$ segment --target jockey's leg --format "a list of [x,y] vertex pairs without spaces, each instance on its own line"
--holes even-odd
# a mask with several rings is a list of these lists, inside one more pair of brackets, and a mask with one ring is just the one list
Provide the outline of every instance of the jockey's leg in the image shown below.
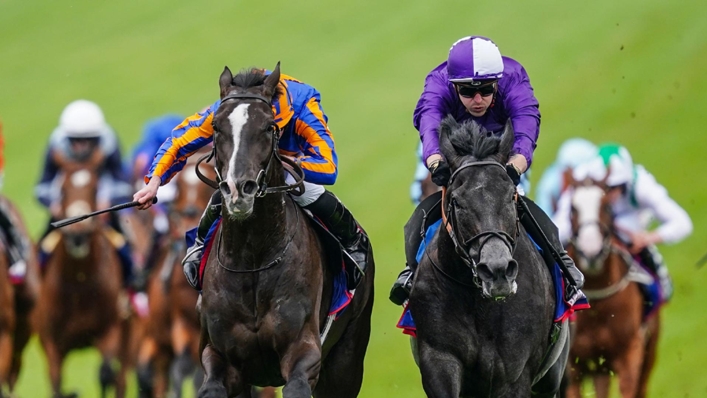
[[194,289],[201,290],[199,283],[198,272],[204,246],[204,242],[209,230],[218,217],[221,212],[221,207],[222,197],[220,191],[216,190],[212,195],[209,202],[202,215],[198,226],[194,244],[187,250],[187,254],[182,262],[183,266],[183,271],[188,282]]
[[402,305],[408,298],[412,287],[414,272],[417,267],[416,255],[421,243],[427,227],[441,218],[441,209],[439,205],[442,197],[442,191],[430,195],[417,206],[404,228],[405,249],[406,263],[405,267],[396,280],[393,285],[388,298],[396,305]]
[[532,217],[536,220],[542,231],[539,232],[528,216],[524,215],[522,206],[518,207],[520,221],[535,242],[542,246],[542,239],[541,232],[549,239],[550,243],[559,253],[564,264],[576,283],[576,288],[579,289],[584,285],[584,276],[576,266],[574,262],[565,250],[559,239],[559,233],[557,228],[547,214],[531,200],[526,197],[522,197],[525,202]]
[[7,241],[7,253],[10,265],[8,272],[11,280],[14,283],[21,283],[24,279],[26,274],[27,266],[24,256],[26,252],[25,245],[23,238],[16,227],[12,223],[6,209],[2,206],[0,206],[0,226],[3,230]]
[[667,302],[672,297],[673,291],[673,284],[668,272],[667,266],[665,264],[662,255],[660,254],[655,246],[648,246],[639,252],[638,256],[643,264],[656,274],[659,280],[663,298],[663,300]]
[[310,211],[323,222],[326,227],[337,237],[344,248],[346,254],[357,264],[358,269],[347,269],[350,290],[355,289],[365,273],[368,261],[369,241],[365,232],[360,226],[351,213],[334,194],[326,190],[323,186],[306,182],[304,182],[304,193],[300,196],[292,196],[293,200],[300,206]]

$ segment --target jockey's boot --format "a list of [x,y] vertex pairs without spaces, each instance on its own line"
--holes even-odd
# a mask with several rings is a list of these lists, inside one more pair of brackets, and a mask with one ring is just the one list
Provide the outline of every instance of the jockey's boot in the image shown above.
[[188,282],[191,287],[199,291],[201,290],[198,273],[204,247],[205,240],[209,230],[218,217],[221,212],[221,198],[220,191],[217,190],[212,196],[202,215],[196,231],[196,235],[194,243],[187,251],[186,255],[182,262],[183,267],[183,271]]
[[364,230],[362,229],[348,209],[343,205],[335,195],[327,190],[314,202],[304,207],[320,219],[329,230],[334,235],[338,238],[344,249],[344,253],[350,257],[356,265],[356,269],[346,269],[348,276],[348,289],[352,290],[356,288],[365,274],[368,260],[369,240]]
[[404,270],[399,274],[397,279],[394,283],[389,296],[390,301],[397,305],[403,305],[408,298],[412,288],[412,284],[414,273],[410,266],[406,264]]
[[665,264],[662,255],[660,254],[655,246],[649,246],[640,251],[638,255],[642,263],[657,275],[661,290],[663,300],[666,302],[672,297],[673,291],[673,284],[666,265]]

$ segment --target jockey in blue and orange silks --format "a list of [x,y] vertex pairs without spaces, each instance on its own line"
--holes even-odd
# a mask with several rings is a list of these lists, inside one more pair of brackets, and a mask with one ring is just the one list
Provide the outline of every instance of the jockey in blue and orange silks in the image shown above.
[[[445,187],[452,173],[440,150],[438,128],[443,118],[450,115],[458,122],[472,120],[490,132],[499,133],[510,120],[516,137],[506,169],[511,181],[516,185],[520,183],[521,175],[526,172],[531,163],[539,134],[540,118],[539,103],[535,97],[527,72],[521,64],[512,58],[502,56],[496,44],[488,38],[477,36],[467,36],[456,41],[449,50],[448,58],[427,74],[423,90],[413,113],[413,124],[419,132],[422,145],[422,159],[431,173],[432,182]],[[583,283],[583,276],[561,246],[556,228],[546,214],[530,200],[524,199],[532,216],[539,223],[538,229],[532,221],[530,215],[519,213],[520,220],[536,242],[542,241],[542,235],[546,236],[557,251],[575,283],[575,295]],[[389,296],[392,302],[401,305],[407,300],[413,281],[414,260],[408,258],[408,263],[395,282]],[[417,215],[431,209],[420,209],[441,198],[441,194],[430,195],[430,203],[422,202],[407,224],[413,226],[423,219]],[[406,245],[406,253],[410,253],[409,246],[420,246],[413,237]]]
[[[304,195],[291,197],[297,204],[310,211],[325,224],[330,231],[340,240],[347,253],[354,261],[361,271],[365,271],[367,262],[368,238],[353,216],[334,194],[325,189],[323,185],[334,185],[338,172],[338,162],[333,136],[328,126],[328,120],[320,104],[320,93],[313,87],[283,74],[279,83],[284,94],[272,105],[274,120],[282,132],[279,142],[280,153],[297,159],[305,174]],[[150,171],[145,177],[146,186],[134,194],[134,199],[142,203],[141,209],[149,208],[160,186],[165,184],[184,167],[187,157],[213,140],[213,116],[220,104],[219,99],[207,109],[185,119],[162,145],[155,156]],[[184,259],[184,272],[191,285],[199,290],[197,275],[205,236],[220,213],[221,201],[220,191],[216,190],[201,219],[197,232],[196,242]],[[350,276],[349,287],[354,288],[360,280],[361,272],[357,270],[347,270]],[[285,180],[292,184],[295,180],[289,175]],[[269,75],[269,71],[263,71],[264,75]]]

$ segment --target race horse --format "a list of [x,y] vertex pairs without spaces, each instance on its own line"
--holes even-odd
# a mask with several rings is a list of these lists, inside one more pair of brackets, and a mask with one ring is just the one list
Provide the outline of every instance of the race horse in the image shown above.
[[[38,334],[48,360],[51,383],[54,397],[74,397],[75,393],[64,395],[61,391],[61,377],[63,360],[71,350],[95,345],[100,350],[103,360],[100,369],[100,380],[102,397],[106,397],[108,387],[115,385],[115,395],[120,398],[125,394],[125,364],[128,360],[124,334],[126,319],[119,300],[123,278],[119,258],[105,231],[106,222],[98,218],[91,218],[60,229],[60,238],[46,263],[41,285],[41,292],[35,319]],[[88,160],[81,162],[70,161],[58,154],[54,157],[63,175],[61,186],[61,217],[71,217],[95,211],[98,185],[98,172],[104,156],[100,151],[95,151]],[[121,366],[116,375],[114,360],[119,360]]]
[[7,240],[0,236],[0,398],[3,394],[3,388],[7,386],[11,394],[17,381],[21,367],[23,350],[27,344],[32,333],[31,320],[31,314],[39,293],[39,268],[35,251],[29,237],[28,232],[19,212],[9,199],[0,194],[0,206],[24,242],[20,245],[27,266],[25,275],[22,281],[13,285],[10,281],[8,274]]
[[596,396],[602,398],[609,397],[610,373],[618,374],[620,395],[625,398],[645,397],[649,377],[654,364],[660,327],[660,313],[659,304],[649,317],[645,316],[644,298],[639,282],[651,283],[651,276],[643,271],[616,234],[612,209],[608,200],[606,182],[587,179],[580,181],[571,180],[572,200],[571,218],[572,236],[568,251],[587,278],[583,290],[592,303],[592,309],[577,314],[570,353],[568,369],[569,384],[566,393],[567,398],[579,398],[582,381],[586,377],[593,378]]
[[[442,195],[443,222],[427,246],[418,267],[408,306],[416,325],[416,337],[412,338],[413,353],[419,366],[424,390],[427,396],[436,398],[481,397],[509,398],[538,397],[554,398],[559,389],[567,358],[568,342],[566,321],[558,325],[553,323],[555,306],[554,288],[549,269],[520,222],[517,207],[519,198],[504,166],[509,158],[514,140],[511,124],[507,124],[500,135],[488,132],[474,122],[458,123],[450,116],[444,119],[440,127],[440,148],[452,171],[448,186]],[[551,336],[562,336],[555,345],[551,344]]]
[[[195,307],[199,293],[189,286],[182,272],[181,261],[186,253],[185,233],[199,223],[199,218],[215,189],[201,183],[195,172],[196,158],[191,157],[183,171],[175,177],[176,195],[169,207],[169,238],[160,245],[156,259],[156,263],[149,277],[148,290],[150,313],[138,356],[138,375],[141,397],[163,397],[167,393],[169,380],[173,397],[181,397],[183,380],[195,371],[195,364],[199,363],[199,347],[200,325]],[[204,164],[200,166],[201,173],[210,178],[215,178],[215,171]]]
[[[373,293],[374,264],[370,248],[368,255],[370,262],[350,304],[332,324],[329,314],[336,276],[341,275],[342,263],[339,245],[324,245],[306,214],[286,193],[295,189],[301,193],[303,174],[297,163],[278,154],[279,129],[275,123],[271,106],[283,92],[279,84],[280,64],[266,78],[260,70],[244,71],[234,77],[226,67],[219,79],[221,103],[213,118],[215,166],[221,181],[218,187],[223,197],[222,220],[203,272],[203,289],[200,302],[202,362],[206,378],[199,392],[199,398],[250,397],[250,386],[283,386],[283,398],[336,397],[356,397],[360,390],[363,374],[363,362],[369,340]],[[285,168],[294,173],[297,184],[285,185]],[[330,264],[332,249],[340,256]]]

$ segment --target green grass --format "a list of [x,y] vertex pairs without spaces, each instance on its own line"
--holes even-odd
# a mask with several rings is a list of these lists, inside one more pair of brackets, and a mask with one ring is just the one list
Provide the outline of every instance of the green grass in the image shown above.
[[[370,232],[376,253],[378,291],[362,397],[424,397],[406,339],[394,326],[401,310],[386,300],[388,288],[403,264],[402,227],[412,209],[408,199],[408,187],[414,168],[414,149],[418,140],[410,118],[426,73],[444,59],[450,44],[463,35],[481,34],[494,38],[503,53],[519,60],[528,70],[543,112],[542,132],[533,169],[535,182],[563,140],[578,135],[598,142],[609,140],[625,143],[637,162],[644,164],[692,216],[696,232],[680,245],[662,248],[676,282],[676,296],[666,309],[659,358],[651,384],[652,397],[698,397],[707,395],[707,379],[701,376],[707,344],[703,336],[707,321],[694,307],[707,299],[705,270],[696,270],[694,263],[707,249],[707,195],[702,162],[707,141],[703,125],[707,86],[704,68],[707,63],[707,5],[696,1],[680,2],[645,0],[574,2],[501,0],[493,2],[444,1],[268,2],[226,1],[198,2],[155,0],[147,2],[23,1],[0,0],[0,114],[4,124],[6,165],[4,193],[19,204],[35,237],[44,227],[47,215],[34,201],[32,187],[38,179],[46,142],[64,106],[76,97],[97,100],[127,149],[136,141],[144,120],[168,112],[192,113],[216,99],[218,78],[224,64],[235,70],[250,66],[273,67],[279,59],[284,72],[312,84],[321,91],[340,159],[339,181],[334,189]],[[85,396],[96,395],[98,357],[92,350],[73,353],[65,367],[65,387],[83,391]],[[50,395],[45,361],[35,341],[27,351],[18,393],[25,398]]]

